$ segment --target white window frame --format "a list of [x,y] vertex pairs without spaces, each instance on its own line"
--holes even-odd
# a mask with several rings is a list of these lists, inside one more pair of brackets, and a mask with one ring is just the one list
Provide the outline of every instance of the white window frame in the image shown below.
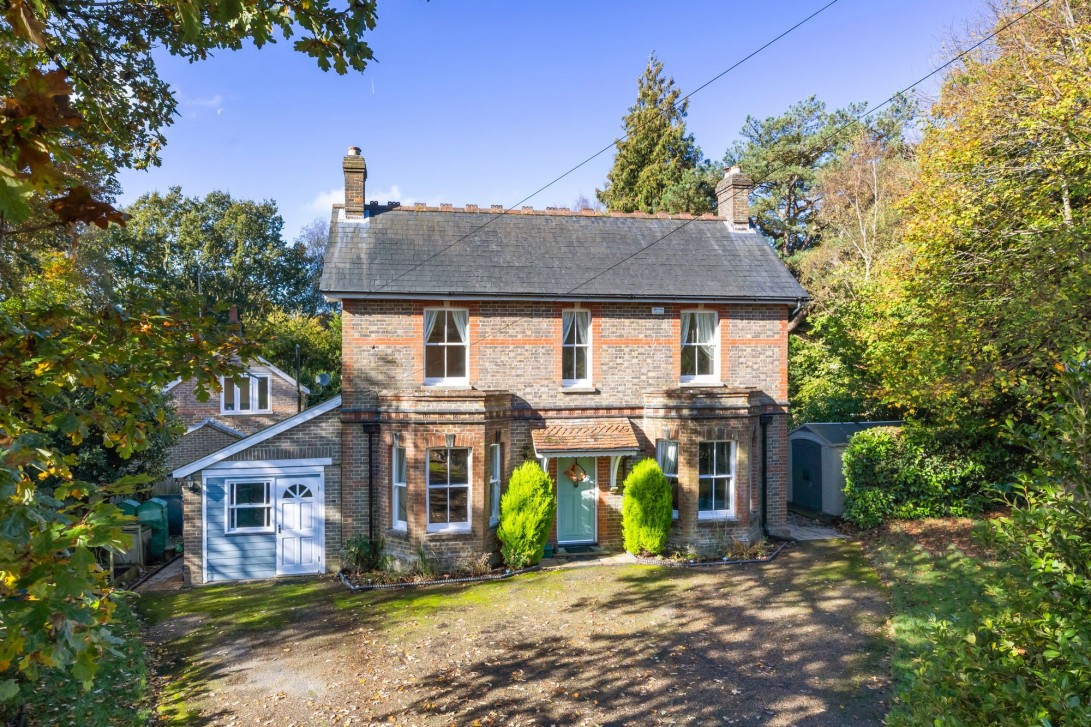
[[[728,475],[718,474],[706,475],[700,473],[700,457],[698,449],[698,520],[722,520],[734,518],[737,503],[736,480],[737,443],[732,440],[699,441],[698,448],[705,444],[713,447],[713,470],[716,471],[716,445],[725,443],[729,444],[729,455],[730,463]],[[727,490],[730,501],[730,507],[726,509],[700,510],[700,483],[706,480],[727,480]]]
[[[705,384],[720,383],[720,364],[721,354],[719,317],[717,311],[705,309],[681,310],[680,315],[680,333],[684,328],[681,323],[687,315],[711,315],[713,333],[712,340],[713,354],[712,352],[713,364],[712,373],[707,375],[685,374],[681,369],[681,364],[679,369],[680,382],[685,383]],[[689,346],[695,347],[708,344],[688,344],[683,340],[679,340],[680,351]]]
[[[406,514],[408,518],[407,485],[407,455],[405,446],[393,445],[391,452],[391,473],[392,477],[391,490],[391,515],[392,529],[404,531],[408,529],[408,522],[398,518],[398,510],[399,494],[406,506]],[[402,460],[401,470],[399,473],[398,459],[400,451]]]
[[[656,460],[672,488],[672,498],[678,487],[678,478],[677,469],[679,449],[679,441],[665,438],[656,439]],[[671,445],[675,446],[675,471],[669,474],[664,466],[664,448]],[[672,509],[672,520],[679,520],[679,509]]]
[[[224,486],[224,496],[225,518],[224,524],[225,534],[268,533],[274,532],[275,525],[274,500],[273,496],[274,482],[269,478],[226,479]],[[241,509],[263,509],[267,511],[267,516],[268,525],[259,527],[232,527],[234,511]],[[236,486],[242,484],[263,484],[265,488],[265,504],[234,504]]]
[[489,445],[489,459],[490,471],[489,475],[490,495],[490,527],[498,524],[500,516],[500,503],[503,460],[502,459],[502,445],[498,443]]
[[[236,380],[225,377],[220,378],[221,387],[220,396],[220,413],[226,416],[264,414],[272,412],[272,376],[268,373],[258,373],[246,372],[239,379],[246,379],[249,383],[249,400],[252,408],[244,410],[238,409],[240,393]],[[256,408],[259,400],[258,392],[258,379],[264,379],[266,383],[267,395],[267,408]],[[225,394],[229,385],[233,387],[233,396],[236,409],[230,410],[225,408],[226,400]]]
[[[568,388],[592,386],[592,323],[590,310],[581,308],[562,310],[562,359],[561,363],[562,381],[562,387]],[[582,317],[586,317],[587,325],[585,343],[579,344],[568,344],[564,339],[564,316],[572,316],[574,320],[573,325],[575,325],[575,321]],[[564,366],[566,358],[573,354],[573,350],[578,348],[585,349],[586,354],[585,365],[585,378],[564,378]]]
[[[423,330],[424,377],[423,382],[426,386],[469,386],[469,310],[464,308],[441,307],[443,308],[426,308],[423,314],[425,324]],[[463,313],[466,317],[466,339],[462,344],[440,343],[428,343],[427,318],[429,313],[445,314],[450,313]],[[428,351],[430,347],[438,347],[449,349],[462,347],[463,351],[465,376],[461,377],[428,377],[427,368]],[[450,352],[448,350],[445,354],[445,369]]]
[[[426,450],[425,467],[425,476],[427,493],[425,517],[426,523],[426,532],[430,533],[449,532],[471,532],[471,519],[473,511],[472,492],[473,466],[473,449],[468,447],[436,447]],[[438,523],[434,524],[430,522],[430,502],[432,489],[452,489],[450,482],[450,467],[448,463],[448,482],[443,484],[437,483],[432,483],[430,466],[431,452],[440,450],[449,452],[453,450],[465,450],[467,454],[467,484],[457,484],[452,487],[465,487],[467,491],[466,520],[458,522]],[[448,518],[450,518],[450,495],[448,491]]]

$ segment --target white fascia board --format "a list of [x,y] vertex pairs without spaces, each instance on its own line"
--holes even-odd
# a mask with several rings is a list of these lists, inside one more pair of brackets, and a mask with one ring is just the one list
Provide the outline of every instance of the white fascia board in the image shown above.
[[195,472],[205,469],[237,453],[245,450],[277,435],[339,407],[343,397],[339,395],[323,403],[307,409],[300,413],[257,432],[252,435],[177,469],[172,472],[172,477],[176,479],[184,478]]
[[561,450],[541,452],[536,450],[535,454],[538,459],[544,458],[553,459],[560,457],[585,457],[589,458],[613,456],[626,456],[640,453],[640,448],[625,448],[605,450],[582,450],[578,449],[570,450]]
[[313,470],[319,470],[323,467],[332,465],[332,458],[308,458],[284,460],[225,460],[205,468],[205,474],[218,473],[225,474],[251,470],[257,471]]

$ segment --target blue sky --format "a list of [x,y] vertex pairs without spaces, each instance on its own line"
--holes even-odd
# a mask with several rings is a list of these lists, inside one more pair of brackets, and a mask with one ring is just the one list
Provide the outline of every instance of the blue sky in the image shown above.
[[[387,200],[511,205],[618,138],[622,116],[635,99],[637,80],[653,50],[684,92],[694,89],[829,1],[808,0],[689,2],[683,3],[600,1],[502,2],[498,0],[386,0],[380,3],[377,29],[367,36],[378,60],[362,74],[325,73],[286,43],[222,53],[194,65],[164,55],[159,71],[178,93],[180,116],[166,131],[168,142],[160,168],[122,173],[123,204],[146,192],[179,184],[190,195],[223,189],[238,197],[277,200],[289,239],[317,215],[328,218],[330,202],[342,199],[341,159],[347,146],[361,146],[368,165],[367,198]],[[777,115],[794,102],[813,93],[833,108],[856,100],[877,103],[937,67],[951,55],[950,41],[983,16],[983,0],[840,0],[834,6],[697,95],[691,101],[687,125],[708,158],[720,159],[748,116]],[[580,193],[592,198],[613,161],[609,151],[526,203],[538,207],[571,205]]]

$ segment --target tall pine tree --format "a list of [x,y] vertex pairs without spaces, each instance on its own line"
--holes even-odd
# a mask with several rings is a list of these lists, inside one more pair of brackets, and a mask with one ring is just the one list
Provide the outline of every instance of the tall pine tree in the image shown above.
[[610,209],[626,212],[643,211],[651,213],[668,207],[662,202],[668,189],[683,183],[697,166],[702,156],[691,135],[686,133],[685,122],[689,101],[678,102],[682,94],[671,79],[663,74],[663,63],[652,55],[638,83],[638,98],[623,120],[625,136],[617,141],[617,154],[604,189],[596,191],[598,199]]

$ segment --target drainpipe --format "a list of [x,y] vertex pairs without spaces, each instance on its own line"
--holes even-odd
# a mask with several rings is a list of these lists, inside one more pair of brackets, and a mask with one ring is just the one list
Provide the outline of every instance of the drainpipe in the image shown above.
[[375,438],[379,432],[379,423],[365,423],[362,428],[368,437],[368,469],[367,473],[368,485],[368,532],[369,542],[375,542],[375,496],[374,469]]
[[767,512],[768,466],[768,427],[772,420],[772,414],[762,414],[759,419],[761,434],[761,524],[763,537],[769,537],[767,525]]

